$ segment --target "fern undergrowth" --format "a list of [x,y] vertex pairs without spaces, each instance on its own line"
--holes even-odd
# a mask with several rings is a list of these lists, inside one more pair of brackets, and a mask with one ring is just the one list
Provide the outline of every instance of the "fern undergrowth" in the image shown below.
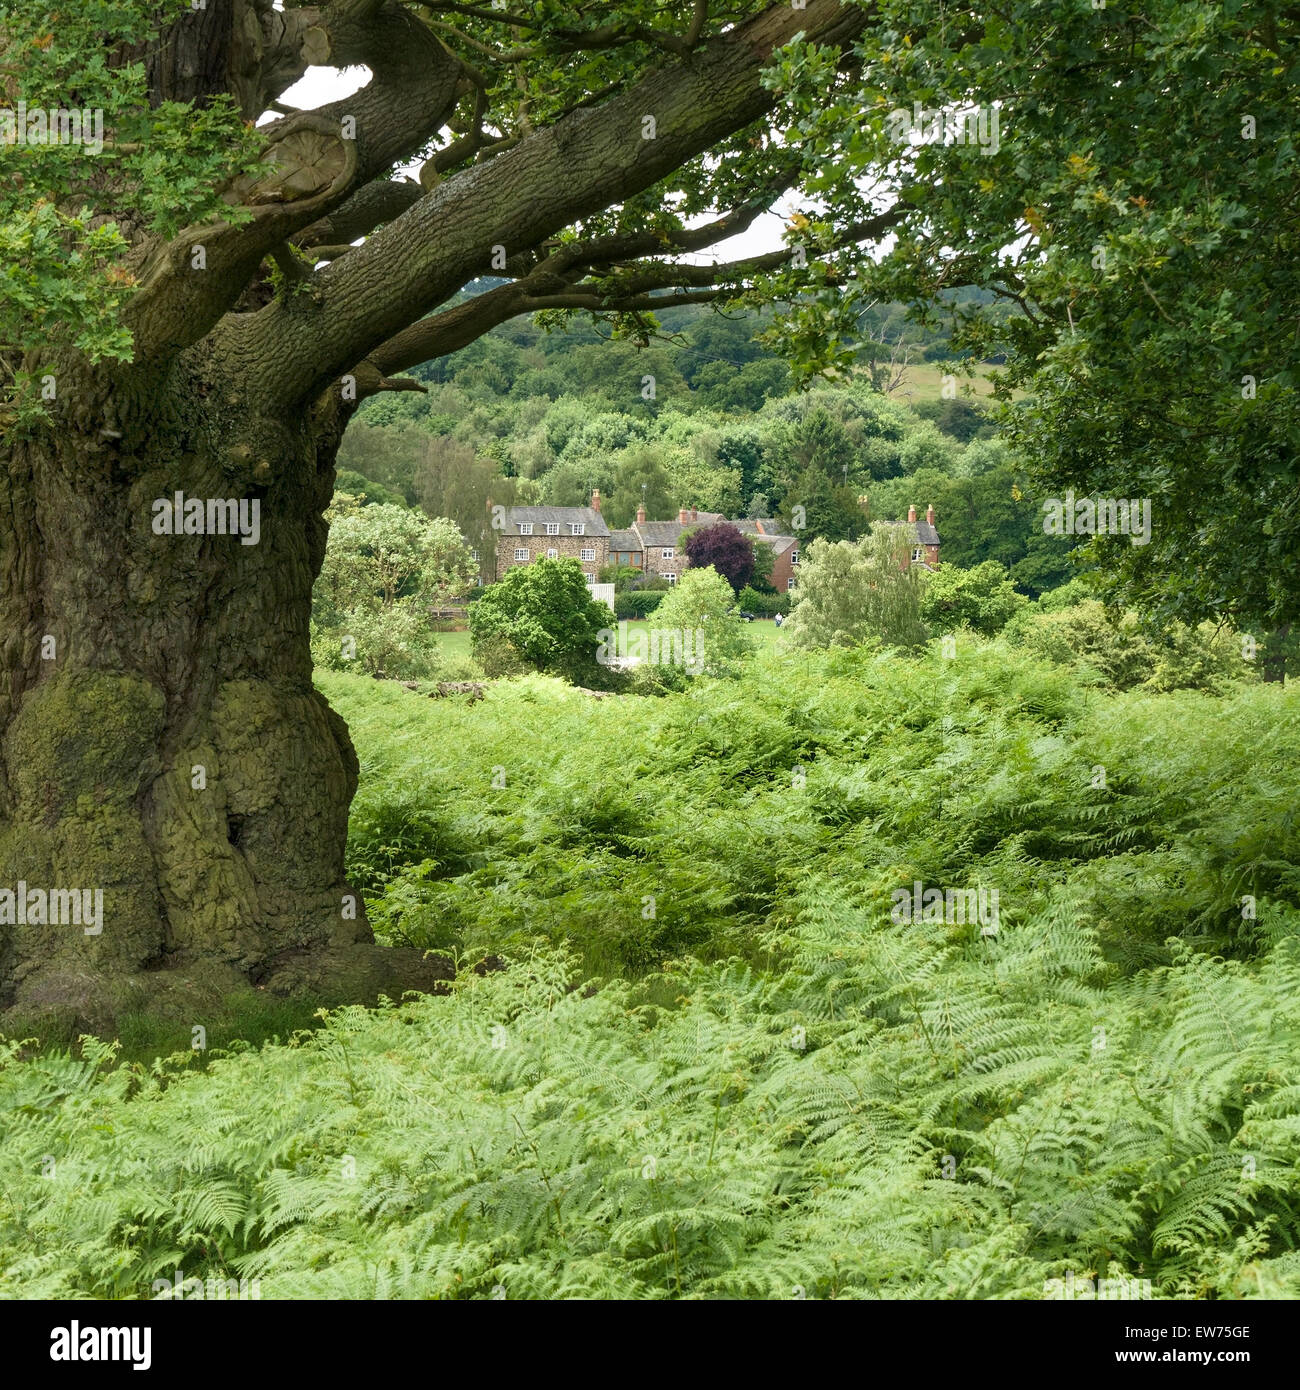
[[[86,1040],[77,1056],[0,1044],[0,1296],[146,1298],[160,1278],[256,1279],[262,1298],[1042,1298],[1054,1279],[1139,1279],[1159,1298],[1300,1296],[1300,959],[1295,798],[1300,745],[1293,691],[1258,685],[1233,695],[1106,696],[999,646],[969,643],[954,661],[845,654],[765,657],[744,677],[661,699],[599,701],[537,677],[500,685],[469,707],[330,673],[320,684],[351,725],[363,764],[349,862],[383,938],[466,955],[499,954],[508,969],[461,976],[448,995],[332,1012],[317,1031],[208,1058],[182,1053],[148,1064],[115,1060],[115,1044]],[[998,890],[997,933],[966,923],[891,920],[891,893],[916,884]]]

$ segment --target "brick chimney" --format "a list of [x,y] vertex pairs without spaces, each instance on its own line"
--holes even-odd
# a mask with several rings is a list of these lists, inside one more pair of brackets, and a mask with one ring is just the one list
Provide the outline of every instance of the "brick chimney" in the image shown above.
[[915,505],[909,506],[907,520],[911,523],[915,523],[917,520],[917,514]]
[[690,514],[690,520],[693,522],[697,521],[698,517],[698,513],[697,509],[693,504]]
[[935,525],[935,513],[933,505],[931,503],[927,508],[927,514],[926,519],[929,526],[933,528]]
[[759,535],[767,535],[761,519],[757,519],[755,524]]
[[679,510],[678,520],[679,524],[686,524],[689,519],[688,510],[683,505]]
[[646,522],[646,512],[644,503],[638,505],[636,516],[636,523],[643,526]]
[[591,508],[599,514],[601,510],[601,501],[600,494],[598,489],[594,489],[591,498]]

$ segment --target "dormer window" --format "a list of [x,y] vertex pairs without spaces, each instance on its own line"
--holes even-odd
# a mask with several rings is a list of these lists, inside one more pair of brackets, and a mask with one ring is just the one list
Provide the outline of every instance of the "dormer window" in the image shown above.
[[558,536],[560,533],[560,523],[548,522],[545,525],[545,533],[549,536]]
[[581,522],[570,523],[570,534],[574,536],[582,536],[585,532],[585,523]]
[[533,523],[529,522],[519,522],[519,534],[526,536],[533,534]]

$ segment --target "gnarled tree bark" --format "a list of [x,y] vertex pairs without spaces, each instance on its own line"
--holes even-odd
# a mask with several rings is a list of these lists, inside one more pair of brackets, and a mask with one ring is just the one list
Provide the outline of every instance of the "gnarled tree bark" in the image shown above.
[[[709,39],[699,15],[665,60],[624,91],[512,138],[458,141],[466,163],[423,186],[384,183],[387,171],[434,135],[476,77],[396,0],[349,0],[279,13],[262,0],[210,0],[205,11],[180,21],[150,58],[156,96],[199,101],[232,91],[248,113],[275,99],[310,61],[367,62],[376,76],[359,96],[320,113],[289,114],[268,128],[267,173],[235,190],[255,214],[249,223],[189,228],[168,243],[140,238],[129,259],[140,281],[127,313],[137,346],[130,366],[93,366],[65,350],[31,353],[25,366],[58,382],[47,428],[5,443],[0,495],[0,889],[103,891],[102,921],[90,927],[0,906],[0,1018],[5,1032],[56,1013],[78,1027],[108,1028],[123,1010],[181,1010],[243,982],[338,1001],[433,986],[446,970],[411,953],[378,951],[343,868],[347,818],[358,766],[344,725],[312,687],[308,632],[312,586],[323,556],[336,449],[356,397],[394,385],[385,374],[459,343],[457,333],[418,348],[396,337],[487,268],[498,243],[525,263],[515,313],[540,303],[526,277],[550,254],[537,248],[574,221],[645,189],[773,105],[760,76],[774,49],[798,32],[848,46],[867,12],[813,0],[802,11],[783,4]],[[155,503],[177,495],[258,504],[257,543],[232,534],[158,533]],[[277,295],[248,296],[287,243],[330,244],[382,225],[363,246]],[[563,285],[611,262],[611,248],[597,239],[586,252],[565,252]],[[354,144],[335,129],[346,109],[360,124]],[[708,277],[695,267],[681,281],[702,298]],[[641,114],[657,115],[656,139],[642,139]],[[581,302],[601,306],[599,289],[584,287]],[[640,284],[673,284],[663,271]]]

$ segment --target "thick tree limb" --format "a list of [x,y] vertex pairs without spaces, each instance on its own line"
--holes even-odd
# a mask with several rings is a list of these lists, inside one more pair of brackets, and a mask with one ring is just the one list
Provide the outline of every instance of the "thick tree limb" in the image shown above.
[[352,242],[370,233],[379,225],[393,220],[424,195],[424,191],[417,183],[407,180],[380,179],[364,185],[338,208],[304,228],[292,239],[301,249]]
[[[760,79],[775,50],[800,32],[822,44],[849,45],[869,20],[866,8],[841,6],[837,0],[810,0],[805,11],[779,4],[683,58],[649,73],[626,92],[526,137],[513,149],[448,179],[363,245],[316,276],[316,303],[275,304],[228,327],[248,350],[270,363],[266,386],[270,399],[301,403],[317,396],[332,380],[476,276],[490,270],[494,245],[528,249],[572,222],[653,186],[687,161],[764,114],[776,100]],[[646,138],[646,116],[655,117],[654,138]]]
[[[606,238],[586,245],[566,245],[519,279],[414,324],[372,352],[368,359],[387,375],[462,349],[492,328],[512,318],[545,309],[577,309],[599,312],[651,310],[678,305],[706,303],[737,294],[755,276],[781,269],[791,261],[788,248],[734,261],[697,266],[665,261],[619,263],[617,278],[583,279],[588,268],[618,264],[632,246],[664,251],[657,238]],[[754,217],[753,204],[701,227],[678,232],[672,250],[697,250],[731,236]],[[881,237],[905,218],[909,209],[900,204],[845,230],[837,245],[842,247]],[[674,292],[655,296],[655,290]]]
[[[219,223],[187,228],[168,244],[143,248],[134,267],[140,286],[126,309],[126,321],[136,336],[136,362],[145,364],[177,352],[206,335],[238,299],[265,256],[276,246],[334,209],[398,161],[415,153],[452,111],[463,74],[459,63],[417,19],[392,0],[339,0],[322,12],[322,26],[304,32],[324,35],[329,45],[322,61],[368,64],[375,78],[351,98],[280,119],[264,128],[267,142],[266,172],[237,182],[232,195],[256,209],[252,224]],[[202,267],[194,266],[196,245],[203,248]]]

